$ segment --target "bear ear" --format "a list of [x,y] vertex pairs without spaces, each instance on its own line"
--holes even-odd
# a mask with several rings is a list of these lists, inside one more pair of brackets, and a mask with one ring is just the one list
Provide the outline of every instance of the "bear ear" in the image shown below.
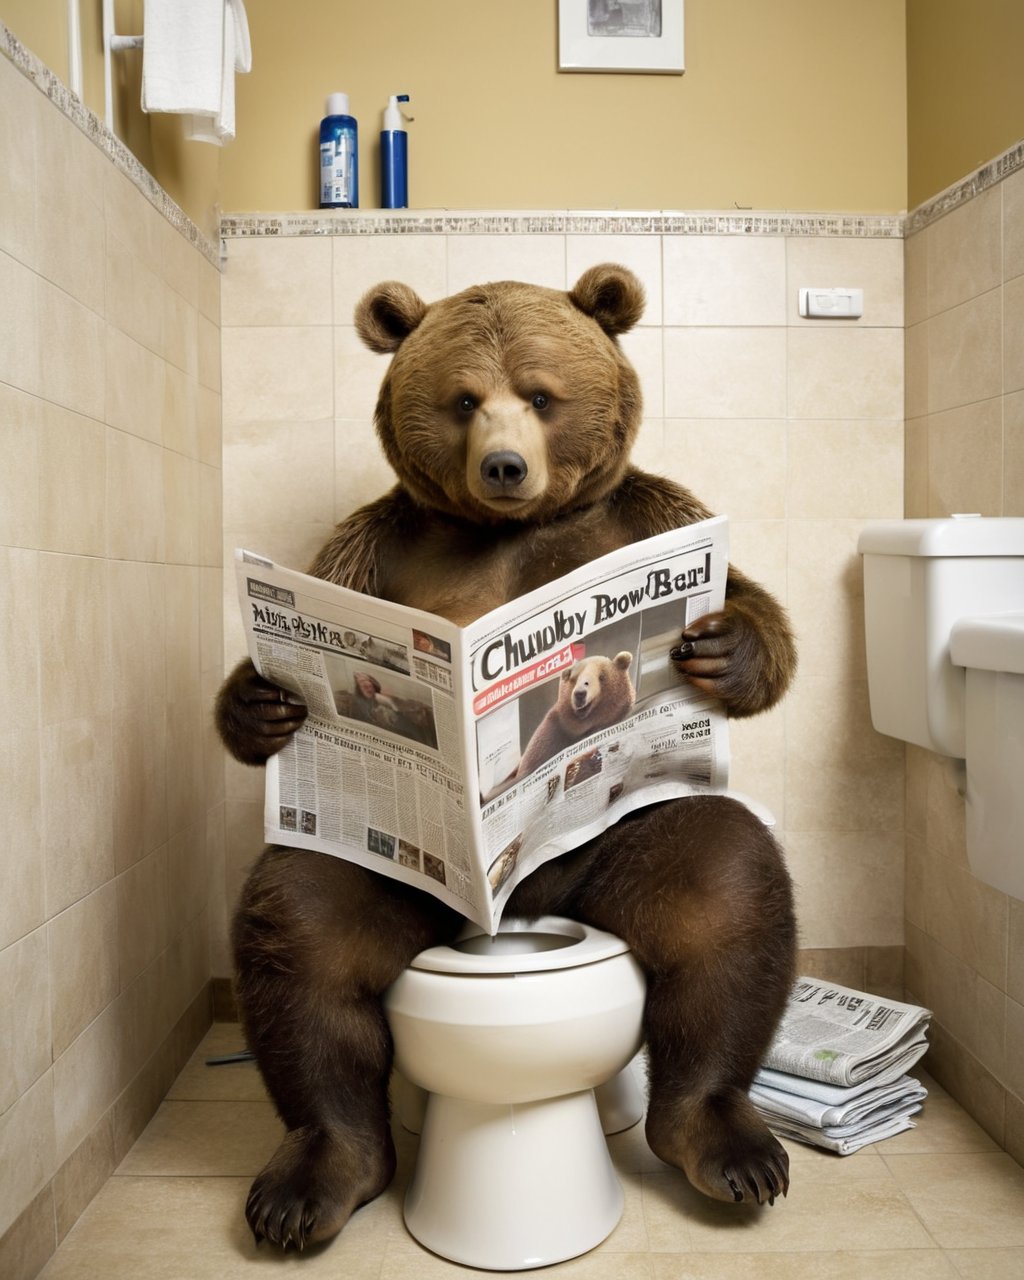
[[371,288],[360,300],[355,311],[355,327],[364,344],[372,351],[383,354],[394,352],[421,322],[428,308],[414,290],[400,282],[388,281]]
[[601,264],[585,271],[569,294],[569,299],[579,310],[592,317],[608,335],[613,336],[627,332],[638,322],[642,315],[645,303],[644,289],[637,277],[627,269],[617,264]]
[[633,659],[633,654],[627,651],[622,651],[616,655],[613,661],[614,665],[624,671],[628,671]]

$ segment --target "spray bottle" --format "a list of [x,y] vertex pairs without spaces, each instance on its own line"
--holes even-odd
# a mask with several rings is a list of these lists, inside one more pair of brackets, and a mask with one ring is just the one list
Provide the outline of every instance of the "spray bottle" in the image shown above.
[[344,93],[332,93],[327,98],[324,118],[321,122],[319,134],[320,164],[320,208],[358,208],[358,163],[357,122],[349,113],[348,95]]
[[403,120],[413,118],[404,116],[397,104],[409,101],[409,95],[391,95],[383,116],[383,128],[380,135],[381,203],[382,208],[408,208],[408,136],[403,127]]

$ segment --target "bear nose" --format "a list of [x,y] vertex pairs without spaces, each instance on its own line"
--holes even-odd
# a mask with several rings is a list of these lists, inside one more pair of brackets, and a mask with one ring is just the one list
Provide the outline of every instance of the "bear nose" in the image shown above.
[[528,467],[524,458],[513,450],[491,452],[482,459],[480,470],[483,481],[489,487],[505,491],[516,488],[522,484],[527,477]]

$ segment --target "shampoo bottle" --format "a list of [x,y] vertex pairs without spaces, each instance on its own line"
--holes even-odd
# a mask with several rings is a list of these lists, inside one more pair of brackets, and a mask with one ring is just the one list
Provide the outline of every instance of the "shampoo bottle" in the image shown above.
[[391,95],[383,117],[383,128],[380,135],[381,203],[382,208],[408,208],[408,136],[403,127],[403,116],[398,104],[409,101],[409,95]]
[[357,122],[349,113],[348,95],[344,93],[333,93],[327,97],[325,118],[321,121],[319,136],[320,162],[320,208],[358,208],[358,153]]

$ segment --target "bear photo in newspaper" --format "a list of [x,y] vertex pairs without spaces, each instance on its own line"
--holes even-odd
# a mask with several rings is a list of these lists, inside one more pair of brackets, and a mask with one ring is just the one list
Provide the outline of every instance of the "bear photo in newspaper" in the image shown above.
[[[398,484],[339,524],[309,570],[313,577],[464,625],[614,551],[706,519],[711,513],[692,493],[629,463],[642,412],[639,379],[618,341],[642,316],[641,283],[621,266],[589,268],[569,292],[512,282],[481,285],[428,305],[407,285],[389,281],[368,291],[356,310],[356,330],[371,351],[391,355],[376,408],[375,427]],[[747,807],[726,795],[698,794],[641,807],[516,882],[504,909],[510,917],[567,916],[623,937],[647,977],[644,1030],[649,1076],[646,1134],[651,1150],[714,1200],[772,1203],[788,1189],[788,1157],[746,1095],[787,1000],[794,974],[795,936],[791,887],[782,852],[768,828]],[[287,1248],[327,1239],[391,1181],[397,1163],[389,1125],[390,1040],[380,996],[423,948],[452,941],[464,921],[451,905],[400,880],[302,846],[271,845],[255,861],[232,922],[237,994],[245,1035],[288,1133],[250,1191],[245,1213],[255,1236]],[[733,718],[757,715],[781,699],[795,670],[795,647],[785,612],[770,593],[730,566],[723,606],[676,629],[605,649],[587,648],[633,682],[648,667],[666,684],[698,690]],[[302,701],[260,676],[248,658],[229,675],[217,699],[217,724],[226,746],[242,762],[260,766],[289,745],[307,716]],[[557,794],[567,805],[613,771],[623,755],[614,739],[584,746],[557,777],[535,772],[540,803]],[[370,647],[358,638],[336,690],[352,699]],[[379,665],[376,689],[362,692],[383,716],[405,714]],[[518,832],[512,831],[492,878],[507,877],[519,856]],[[399,869],[418,854],[391,841],[387,859]],[[408,645],[412,657],[434,646],[428,631]]]

